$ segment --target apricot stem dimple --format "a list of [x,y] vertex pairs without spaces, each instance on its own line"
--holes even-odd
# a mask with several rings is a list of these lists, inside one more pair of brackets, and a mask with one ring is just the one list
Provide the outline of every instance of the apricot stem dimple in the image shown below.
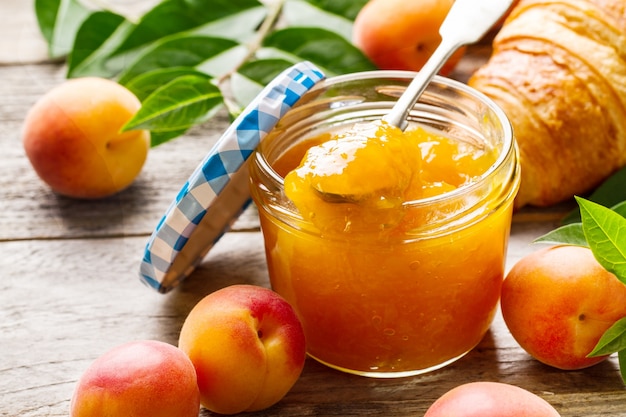
[[587,318],[586,317],[584,313],[581,313],[578,317],[579,321],[583,321]]
[[257,332],[257,337],[260,339],[264,338],[263,337],[263,331],[259,329]]

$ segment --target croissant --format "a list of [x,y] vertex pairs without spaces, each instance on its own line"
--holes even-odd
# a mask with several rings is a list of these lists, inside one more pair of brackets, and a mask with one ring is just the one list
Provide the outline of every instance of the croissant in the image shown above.
[[491,98],[504,110],[511,122],[520,149],[521,185],[515,204],[518,208],[525,205],[548,206],[590,191],[615,171],[626,164],[626,0],[521,0],[513,10],[493,40],[493,51],[488,61],[469,78],[468,84]]

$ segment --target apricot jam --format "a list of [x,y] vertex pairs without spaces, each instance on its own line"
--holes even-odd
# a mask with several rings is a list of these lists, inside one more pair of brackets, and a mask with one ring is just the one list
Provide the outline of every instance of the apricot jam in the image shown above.
[[274,167],[278,174],[285,177],[285,194],[294,204],[304,218],[312,223],[325,235],[336,233],[347,235],[351,233],[369,233],[359,239],[383,239],[385,234],[404,233],[422,220],[417,218],[418,210],[406,211],[402,203],[443,194],[471,182],[489,169],[495,160],[494,151],[488,148],[480,148],[417,128],[405,132],[382,121],[381,123],[360,124],[336,134],[324,134],[305,141],[306,152],[302,156],[302,147],[292,149],[275,162]]
[[[429,102],[443,101],[439,105],[418,103],[419,114],[412,117],[406,133],[375,121],[381,117],[368,111],[365,118],[360,106],[374,99],[361,90],[365,101],[354,104],[353,88],[363,88],[363,80],[331,80],[292,113],[262,142],[251,164],[252,196],[259,209],[271,286],[295,308],[304,326],[308,355],[334,368],[366,376],[389,377],[413,375],[436,369],[461,357],[479,343],[493,319],[501,287],[514,196],[520,182],[517,155],[508,121],[497,107],[465,86],[441,78],[424,93]],[[375,96],[375,106],[382,115],[390,104],[388,95]],[[373,72],[371,81],[394,82]],[[459,116],[459,107],[468,106],[472,109]],[[442,104],[458,99],[457,107]]]

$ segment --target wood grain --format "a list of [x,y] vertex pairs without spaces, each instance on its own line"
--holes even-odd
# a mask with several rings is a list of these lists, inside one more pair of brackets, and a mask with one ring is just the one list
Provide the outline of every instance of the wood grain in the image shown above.
[[[22,0],[3,0],[0,9],[0,149],[0,416],[67,416],[71,395],[77,379],[91,361],[114,346],[135,339],[156,339],[175,344],[184,318],[196,302],[207,293],[237,282],[269,286],[261,236],[254,207],[219,241],[193,275],[167,296],[158,294],[141,284],[137,275],[145,241],[181,185],[229,123],[224,114],[176,140],[152,150],[144,170],[133,186],[109,200],[79,201],[56,196],[36,177],[24,154],[20,140],[21,123],[28,109],[43,93],[64,79],[64,65],[48,62],[34,46],[39,40],[29,3]],[[464,358],[440,371],[418,377],[387,380],[378,380],[339,373],[308,359],[302,376],[289,394],[277,406],[248,416],[420,416],[438,396],[458,384],[479,380],[491,380],[516,384],[549,400],[564,417],[585,416],[626,416],[626,392],[619,376],[616,357],[587,370],[568,372],[555,370],[533,360],[515,343],[499,315],[484,340]],[[506,267],[534,249],[532,240],[556,226],[560,210],[522,212],[513,226]],[[488,49],[479,45],[461,64],[454,76],[462,80],[488,56]],[[13,55],[4,48],[10,35],[17,36],[20,55]],[[204,409],[199,415],[212,415]]]

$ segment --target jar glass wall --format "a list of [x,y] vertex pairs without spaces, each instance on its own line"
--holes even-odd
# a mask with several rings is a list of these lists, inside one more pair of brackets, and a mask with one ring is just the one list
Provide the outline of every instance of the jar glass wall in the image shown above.
[[285,195],[283,178],[275,166],[285,154],[319,134],[349,129],[356,123],[378,120],[387,112],[412,78],[410,72],[378,71],[330,78],[308,92],[263,141],[251,159],[250,165],[252,197],[258,207],[272,288],[292,303],[302,321],[307,339],[308,354],[322,363],[347,372],[376,377],[397,377],[418,374],[439,368],[461,357],[478,344],[490,326],[498,302],[503,275],[514,198],[519,186],[519,161],[510,123],[500,109],[483,95],[458,82],[438,77],[431,83],[411,112],[408,127],[421,126],[432,132],[478,147],[493,149],[496,155],[494,164],[476,181],[441,195],[402,203],[401,217],[413,219],[410,227],[391,233],[326,233],[304,219]]

